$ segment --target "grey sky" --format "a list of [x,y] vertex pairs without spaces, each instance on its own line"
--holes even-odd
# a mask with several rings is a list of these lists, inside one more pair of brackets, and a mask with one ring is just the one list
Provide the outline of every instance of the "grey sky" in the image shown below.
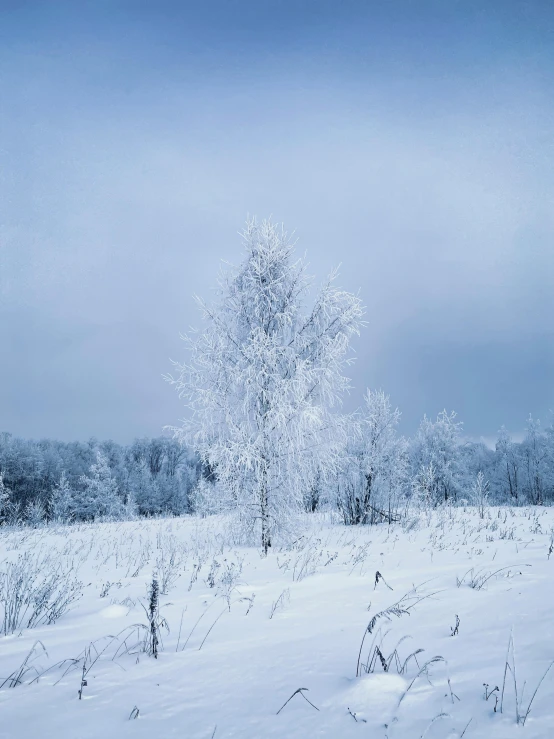
[[226,2],[197,4],[177,2],[4,2],[0,4],[0,429],[31,437],[132,439],[176,422],[183,412],[173,390],[160,380],[173,358],[184,357],[178,333],[197,321],[191,293],[209,294],[222,260],[240,260],[239,231],[247,214],[270,215],[295,231],[319,281],[340,261],[342,286],[362,292],[369,324],[358,343],[351,408],[357,405],[366,386],[383,386],[403,411],[405,432],[413,431],[421,415],[454,408],[472,436],[491,436],[501,424],[520,430],[529,411],[543,418],[554,405],[554,6],[544,2]]

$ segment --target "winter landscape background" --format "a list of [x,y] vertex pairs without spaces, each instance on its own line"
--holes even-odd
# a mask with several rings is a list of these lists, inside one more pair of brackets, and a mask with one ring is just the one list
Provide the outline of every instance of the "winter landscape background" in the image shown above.
[[381,737],[385,739],[546,739],[554,734],[553,559],[554,551],[553,220],[553,11],[544,3],[285,2],[140,3],[0,3],[0,132],[0,468],[0,739],[123,737]]

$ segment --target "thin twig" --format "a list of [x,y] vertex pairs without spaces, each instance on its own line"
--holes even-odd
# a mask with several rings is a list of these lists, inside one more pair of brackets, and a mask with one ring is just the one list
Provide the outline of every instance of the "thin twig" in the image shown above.
[[541,678],[533,694],[529,703],[525,714],[522,718],[521,724],[524,726],[527,718],[531,710],[531,706],[540,687],[542,683],[546,677],[548,673],[554,664],[553,660],[549,665],[544,673]]
[[183,623],[184,611],[186,609],[182,609],[182,612],[180,621],[180,625],[178,634],[178,638],[176,648],[176,650],[174,651],[178,652],[179,650],[180,639],[181,635],[182,623]]
[[295,695],[299,694],[314,708],[319,711],[320,709],[316,707],[312,702],[307,699],[303,692],[309,690],[306,688],[299,688],[293,693],[278,711],[276,715],[278,715],[283,709],[292,699]]

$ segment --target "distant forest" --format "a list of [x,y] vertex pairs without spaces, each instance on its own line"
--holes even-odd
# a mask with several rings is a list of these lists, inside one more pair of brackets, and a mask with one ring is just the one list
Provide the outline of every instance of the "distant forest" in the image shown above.
[[190,511],[190,495],[202,473],[202,465],[197,457],[177,441],[166,437],[136,440],[126,447],[112,441],[64,442],[48,440],[33,441],[18,438],[4,432],[0,436],[0,514],[4,522],[15,523],[23,519],[33,523],[43,519],[74,520],[92,520],[99,517],[118,518],[130,516],[179,515]]
[[[354,434],[345,453],[345,461],[340,476],[307,480],[304,500],[306,511],[334,508],[342,514],[346,523],[366,523],[384,519],[383,513],[395,511],[410,501],[436,506],[448,502],[454,504],[545,505],[554,502],[554,427],[552,423],[543,428],[538,420],[528,418],[524,439],[519,443],[512,440],[505,429],[501,428],[494,450],[483,443],[464,440],[461,425],[454,414],[443,412],[434,420],[424,418],[414,438],[406,439],[393,433],[400,414],[392,410],[387,395],[378,392],[369,394],[365,413],[353,420],[353,428],[362,421],[362,434]],[[7,524],[27,523],[33,525],[49,520],[72,521],[215,512],[214,501],[217,497],[217,475],[204,465],[196,454],[175,439],[164,437],[137,439],[127,447],[111,441],[65,442],[49,440],[24,440],[5,432],[0,434],[0,522]],[[214,492],[206,496],[206,487]]]

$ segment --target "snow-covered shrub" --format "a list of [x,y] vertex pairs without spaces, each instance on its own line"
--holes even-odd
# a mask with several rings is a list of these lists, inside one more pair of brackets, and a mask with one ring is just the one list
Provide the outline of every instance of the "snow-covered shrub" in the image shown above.
[[37,499],[28,503],[24,511],[25,521],[28,525],[34,528],[44,524],[46,519],[46,509],[42,501]]
[[158,551],[155,563],[155,569],[156,579],[159,584],[159,590],[161,594],[166,595],[171,587],[173,587],[181,573],[185,559],[185,552],[181,543],[172,535],[158,536]]
[[7,635],[23,628],[30,628],[43,624],[51,624],[58,620],[82,594],[82,584],[73,577],[70,571],[55,563],[53,557],[34,557],[27,551],[13,561],[5,563],[0,573],[0,633]]

